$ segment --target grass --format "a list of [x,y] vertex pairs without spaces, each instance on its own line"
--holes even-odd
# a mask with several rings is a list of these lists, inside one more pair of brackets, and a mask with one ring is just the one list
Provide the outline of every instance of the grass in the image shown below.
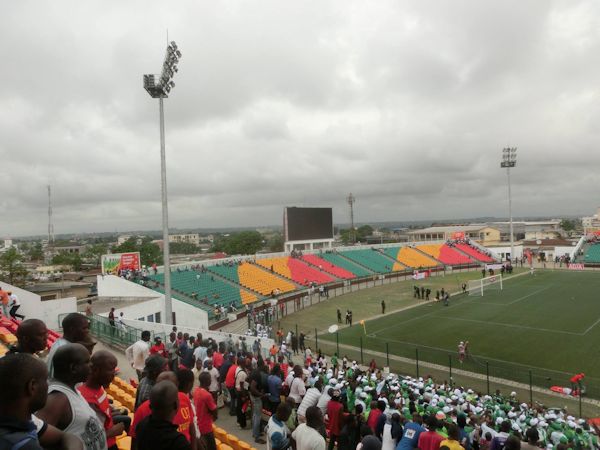
[[[590,395],[600,399],[600,379],[597,343],[600,339],[600,302],[596,299],[600,286],[600,273],[553,271],[538,271],[535,276],[524,275],[505,281],[503,291],[488,291],[484,297],[457,296],[452,299],[448,307],[438,304],[423,304],[412,297],[413,281],[401,282],[347,294],[301,311],[282,320],[285,329],[294,329],[297,323],[300,330],[314,337],[314,329],[325,330],[336,321],[336,308],[354,310],[354,327],[339,330],[339,343],[377,351],[414,359],[418,355],[420,360],[472,371],[529,383],[530,377],[534,384],[546,387],[553,385],[568,386],[569,375],[581,371],[586,372],[586,384]],[[456,292],[463,280],[478,278],[479,272],[467,272],[444,277],[429,278],[424,284],[435,290],[441,287]],[[456,360],[457,342],[469,340],[472,357],[462,365]],[[400,312],[387,314],[366,322],[366,336],[358,321],[381,314],[380,302],[385,299],[388,311],[415,306]],[[327,333],[320,333],[319,340],[323,346],[326,340],[335,346],[335,336]]]

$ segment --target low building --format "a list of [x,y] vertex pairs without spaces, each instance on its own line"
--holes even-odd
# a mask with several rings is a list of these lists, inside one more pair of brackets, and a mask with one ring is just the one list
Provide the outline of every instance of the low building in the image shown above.
[[461,225],[435,226],[417,230],[409,231],[408,233],[411,242],[431,241],[448,240],[460,238],[470,239],[484,245],[500,241],[500,231],[485,224],[476,224],[474,225]]
[[74,297],[78,299],[82,299],[88,297],[91,293],[92,283],[64,280],[64,281],[36,283],[26,287],[28,291],[39,295],[42,301],[53,300]]
[[179,234],[169,235],[169,243],[181,243],[192,244],[198,246],[200,243],[200,236],[197,232],[192,234]]

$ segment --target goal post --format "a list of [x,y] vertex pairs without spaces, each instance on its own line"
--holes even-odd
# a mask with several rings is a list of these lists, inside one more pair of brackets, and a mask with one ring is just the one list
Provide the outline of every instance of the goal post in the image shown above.
[[468,295],[473,296],[483,296],[486,291],[493,290],[503,290],[503,280],[501,274],[495,275],[476,280],[469,280],[467,289]]

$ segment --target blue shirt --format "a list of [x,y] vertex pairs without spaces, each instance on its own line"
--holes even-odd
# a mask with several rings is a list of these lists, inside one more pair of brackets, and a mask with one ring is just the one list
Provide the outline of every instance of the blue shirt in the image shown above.
[[397,445],[396,450],[412,450],[418,447],[418,440],[421,433],[425,431],[423,427],[418,424],[414,422],[409,422],[405,425],[401,439]]
[[280,395],[282,384],[282,379],[277,376],[273,375],[269,375],[267,381],[269,396],[269,400],[276,403],[280,402]]

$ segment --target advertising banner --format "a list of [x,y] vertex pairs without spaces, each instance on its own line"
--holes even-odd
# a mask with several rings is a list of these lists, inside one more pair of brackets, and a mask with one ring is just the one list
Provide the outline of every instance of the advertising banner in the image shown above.
[[463,232],[453,232],[451,236],[452,239],[455,240],[464,240],[465,238],[465,233]]
[[573,270],[584,270],[584,264],[580,263],[571,263],[569,264],[568,265],[568,269]]
[[124,270],[141,270],[140,259],[140,252],[132,252],[130,253],[122,253],[102,255],[101,262],[102,270],[102,274],[106,275],[108,274],[115,275],[119,275],[120,272]]

